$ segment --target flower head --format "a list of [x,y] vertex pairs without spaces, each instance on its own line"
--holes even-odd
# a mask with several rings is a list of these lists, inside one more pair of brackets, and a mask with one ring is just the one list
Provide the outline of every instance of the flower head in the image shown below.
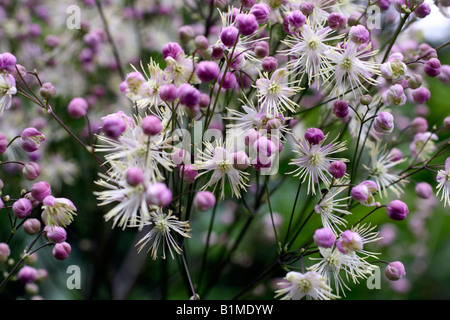
[[438,183],[436,187],[438,190],[436,195],[439,196],[440,193],[441,195],[441,201],[444,200],[444,207],[450,205],[450,157],[448,158],[447,158],[445,162],[445,166],[443,170],[439,170],[436,179]]
[[52,196],[47,196],[43,201],[42,211],[41,217],[45,225],[52,227],[53,226],[60,226],[65,227],[70,224],[73,220],[73,218],[76,214],[77,209],[73,203],[69,199],[63,198],[56,198]]
[[322,300],[327,300],[339,298],[339,297],[331,293],[332,290],[327,283],[327,279],[322,275],[314,271],[309,271],[304,274],[290,270],[286,275],[283,282],[278,284],[282,287],[276,291],[276,298],[283,295],[282,300],[299,300],[306,296],[307,299]]

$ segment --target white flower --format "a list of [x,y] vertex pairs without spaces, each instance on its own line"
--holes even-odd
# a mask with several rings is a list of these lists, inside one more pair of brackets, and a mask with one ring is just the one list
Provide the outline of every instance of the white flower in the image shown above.
[[320,190],[320,182],[324,182],[328,186],[330,183],[331,174],[328,171],[329,166],[332,161],[344,160],[340,158],[328,157],[330,155],[347,150],[344,142],[334,143],[337,139],[336,137],[330,144],[323,145],[326,140],[327,136],[319,144],[311,144],[303,138],[300,138],[297,143],[297,149],[293,151],[299,155],[299,157],[291,160],[292,161],[288,164],[297,166],[298,168],[288,174],[294,174],[294,176],[299,176],[303,184],[308,178],[308,195],[311,191],[315,195],[315,187],[316,183]]
[[[331,229],[335,235],[341,232],[338,225],[345,226],[347,221],[337,214],[344,215],[348,215],[352,213],[340,207],[347,207],[347,203],[340,203],[345,201],[350,197],[339,198],[341,199],[336,199],[336,196],[346,189],[348,187],[333,187],[327,193],[321,200],[314,208],[314,211],[319,214],[320,214],[323,227]],[[344,180],[335,183],[340,184],[344,184],[348,183],[348,180]]]
[[266,113],[273,114],[280,114],[287,109],[294,112],[297,104],[289,98],[296,94],[301,88],[290,85],[293,83],[287,83],[289,74],[288,75],[287,69],[283,68],[275,71],[269,79],[267,73],[264,73],[264,76],[260,77],[256,82],[258,101],[261,106],[261,110]]
[[6,110],[10,108],[12,101],[12,95],[16,94],[17,92],[16,83],[14,78],[12,75],[5,73],[0,73],[0,115]]
[[201,189],[204,190],[212,186],[213,186],[214,191],[219,183],[220,193],[221,191],[220,197],[222,200],[225,196],[225,185],[227,178],[231,188],[231,195],[240,198],[241,194],[241,189],[245,190],[247,186],[246,182],[248,178],[249,173],[236,169],[233,165],[234,162],[233,151],[227,149],[227,146],[223,146],[219,141],[215,147],[211,142],[208,141],[203,144],[205,144],[205,150],[201,151],[201,161],[195,162],[195,167],[199,170],[204,170],[197,177],[208,173],[212,171],[213,172],[209,180]]
[[114,177],[122,175],[124,168],[135,167],[141,168],[144,172],[148,171],[151,181],[160,181],[164,179],[161,168],[171,171],[174,165],[167,150],[170,150],[169,137],[167,132],[163,131],[159,135],[149,136],[144,133],[141,126],[141,118],[133,118],[131,123],[127,122],[126,129],[119,138],[113,139],[102,135],[98,135],[98,139],[105,144],[98,145],[94,152],[108,152],[105,156],[106,162],[111,164],[109,175]]
[[400,180],[400,176],[392,172],[392,168],[407,160],[403,158],[393,162],[390,153],[386,149],[387,146],[380,147],[380,143],[369,145],[370,149],[369,153],[371,161],[371,165],[370,167],[363,165],[365,169],[369,170],[371,175],[374,179],[377,185],[380,192],[380,196],[387,196],[387,191],[391,189],[398,198],[403,192],[403,186],[406,181],[404,180]]
[[343,36],[329,36],[334,31],[329,28],[323,28],[323,26],[319,24],[313,24],[308,21],[302,28],[301,36],[295,35],[290,36],[284,43],[289,48],[282,52],[292,57],[291,61],[287,64],[288,69],[295,74],[301,73],[300,81],[306,74],[308,77],[308,84],[310,85],[315,81],[323,82],[326,78],[326,71],[328,72],[330,68],[330,63],[329,59],[325,53],[331,48],[328,42],[339,39]]
[[[319,262],[307,269],[309,270],[318,272],[329,280],[329,285],[331,285],[331,279],[333,279],[337,294],[341,292],[345,295],[345,289],[350,290],[341,273],[344,272],[345,276],[345,280],[349,281],[351,279],[353,283],[359,283],[359,279],[364,279],[371,274],[374,267],[369,262],[365,261],[369,258],[377,258],[377,254],[362,249],[357,251],[349,251],[346,253],[341,252],[336,246],[329,248],[325,248],[319,247],[321,258],[311,258],[311,260],[319,260]],[[374,227],[358,225],[353,231],[357,233],[360,237],[363,245],[379,240],[377,232],[373,232]]]
[[425,161],[429,159],[431,154],[436,150],[436,146],[434,141],[438,140],[437,135],[431,132],[425,132],[421,133],[416,133],[410,145],[410,149],[412,157],[420,161]]
[[340,96],[344,95],[347,91],[351,90],[356,97],[356,88],[360,92],[365,89],[364,85],[376,85],[378,82],[374,80],[373,76],[380,73],[378,64],[370,58],[377,54],[377,51],[372,51],[371,44],[369,44],[364,48],[353,42],[348,42],[344,45],[344,49],[338,48],[331,48],[326,54],[332,63],[327,71],[330,75],[327,80],[331,83],[325,88],[325,90],[331,85],[333,85],[331,91],[337,95]]
[[437,187],[436,187],[438,190],[436,195],[438,196],[442,191],[441,197],[441,201],[444,200],[444,207],[450,205],[450,157],[446,159],[444,170],[439,170],[436,179],[438,183]]
[[196,58],[188,56],[185,56],[184,52],[180,52],[175,58],[168,56],[165,60],[167,65],[164,70],[168,80],[172,81],[177,87],[184,83],[196,84],[201,83],[197,76],[195,72]]
[[76,215],[77,208],[75,206],[69,199],[63,198],[56,198],[52,196],[47,196],[43,201],[41,217],[46,226],[60,226],[65,227],[70,224],[73,220],[73,216]]
[[295,271],[291,271],[286,274],[285,281],[281,282],[278,285],[282,287],[276,291],[276,297],[283,296],[280,300],[299,300],[306,296],[307,299],[322,300],[327,300],[339,298],[339,297],[331,293],[331,289],[327,283],[327,279],[322,275],[314,271],[309,271],[304,274]]
[[117,226],[124,229],[129,226],[135,226],[139,221],[140,223],[139,228],[142,229],[144,225],[144,221],[149,217],[149,207],[146,200],[146,187],[142,184],[135,186],[130,186],[126,181],[124,173],[120,178],[112,179],[102,174],[98,174],[103,178],[94,183],[107,190],[98,191],[93,194],[97,196],[97,200],[100,201],[99,206],[108,205],[115,202],[119,203],[105,214],[105,221],[113,220],[113,228]]
[[162,209],[150,212],[150,217],[145,223],[145,225],[151,225],[152,229],[135,245],[140,247],[138,248],[139,253],[150,241],[150,247],[147,252],[151,252],[151,256],[154,261],[158,256],[159,247],[162,246],[162,252],[161,256],[164,260],[166,257],[166,249],[168,249],[172,259],[174,258],[173,251],[179,254],[183,251],[182,250],[174,237],[173,232],[185,238],[190,238],[190,233],[189,235],[190,227],[188,221],[181,221],[169,211],[168,213],[164,213]]

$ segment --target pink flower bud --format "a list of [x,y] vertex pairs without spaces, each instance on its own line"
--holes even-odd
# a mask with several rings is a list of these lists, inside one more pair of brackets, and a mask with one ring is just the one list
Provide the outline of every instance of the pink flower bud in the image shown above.
[[433,189],[431,185],[429,183],[425,182],[421,182],[416,185],[415,190],[417,196],[423,199],[429,199],[433,194]]
[[57,92],[55,87],[49,82],[47,82],[43,84],[39,91],[41,96],[47,100],[52,98],[56,96]]
[[8,142],[6,136],[4,134],[0,134],[0,154],[2,154],[7,150]]
[[261,2],[256,4],[250,9],[250,13],[254,15],[256,19],[256,21],[260,24],[262,24],[268,21],[270,14],[270,6],[265,3]]
[[228,26],[222,30],[220,34],[220,38],[223,44],[227,47],[233,47],[236,42],[239,34],[239,30],[236,27],[232,26]]
[[336,30],[340,30],[346,27],[347,23],[347,19],[343,14],[335,12],[332,12],[328,17],[328,25],[331,29]]
[[251,14],[253,13],[245,14],[242,13],[237,16],[236,20],[236,24],[239,31],[243,36],[249,36],[256,32],[256,31],[259,27],[259,25],[256,19],[255,15]]
[[411,123],[411,125],[413,133],[418,133],[422,132],[422,133],[427,131],[428,129],[428,124],[426,119],[422,117],[416,117]]
[[31,283],[35,281],[37,277],[37,271],[35,268],[28,266],[24,266],[19,270],[18,274],[18,278],[20,282],[27,284],[27,283]]
[[45,198],[51,194],[51,190],[50,186],[47,182],[43,181],[35,183],[34,183],[30,190],[31,192],[32,197],[36,200],[40,202],[44,200]]
[[213,61],[201,61],[197,66],[196,73],[199,79],[203,82],[209,82],[217,78],[220,72],[220,69],[217,63]]
[[306,21],[306,18],[304,14],[299,10],[293,10],[287,17],[287,25],[289,33],[293,34],[299,32],[301,28],[302,28]]
[[412,97],[414,101],[415,102],[419,104],[425,104],[430,98],[431,95],[430,90],[424,87],[421,87],[412,91]]
[[390,263],[389,263],[385,270],[385,274],[388,279],[392,281],[396,281],[406,276],[405,268],[403,264],[399,261],[395,261]]
[[143,171],[140,168],[136,167],[131,167],[127,169],[126,174],[126,179],[127,183],[131,186],[137,186],[140,184],[144,183],[145,179]]
[[49,242],[54,243],[59,243],[64,242],[67,238],[67,233],[65,229],[61,227],[57,226],[47,226],[44,228],[45,236]]
[[383,102],[388,106],[392,105],[399,106],[403,105],[406,103],[407,99],[406,95],[404,93],[403,85],[397,84],[394,85],[390,86],[388,90],[387,90],[382,94]]
[[203,51],[208,49],[210,45],[209,41],[208,40],[205,36],[201,35],[197,35],[194,40],[194,45],[195,43],[196,48]]
[[260,58],[264,58],[268,56],[269,52],[269,45],[267,41],[258,41],[253,47],[254,52],[257,57]]
[[32,218],[25,220],[25,223],[24,221],[23,226],[24,232],[28,234],[28,235],[32,235],[36,234],[40,231],[41,227],[41,223],[38,219]]
[[394,127],[394,118],[391,113],[387,112],[380,112],[374,120],[373,129],[379,133],[390,133],[393,131]]
[[354,200],[359,202],[363,202],[367,200],[370,194],[370,193],[367,187],[359,185],[357,186],[356,186],[351,189],[351,196]]
[[0,245],[0,263],[2,263],[6,262],[9,257],[11,253],[9,245],[7,243],[1,242]]
[[194,87],[186,83],[187,84],[182,84],[179,88],[178,92],[181,104],[184,105],[189,108],[193,108],[198,105],[200,98],[200,91]]
[[126,129],[127,124],[126,123],[122,117],[116,114],[112,114],[102,118],[102,122],[101,129],[106,136],[113,139],[117,139]]
[[415,8],[414,14],[419,18],[424,18],[430,14],[431,13],[431,9],[429,5],[429,4],[424,2]]
[[442,65],[441,68],[441,72],[437,77],[441,82],[446,83],[450,83],[450,65]]
[[56,243],[53,248],[52,253],[55,258],[59,260],[64,260],[68,258],[71,251],[71,246],[67,242],[63,242],[61,243]]
[[300,4],[300,9],[304,15],[308,16],[313,13],[315,8],[314,3],[309,1],[305,1]]
[[200,96],[199,103],[199,107],[201,108],[205,108],[209,107],[210,102],[210,98],[208,94],[204,93],[203,92]]
[[20,140],[20,144],[23,149],[27,152],[33,152],[39,150],[40,144],[40,142],[45,141],[46,139],[44,135],[35,128],[31,127],[22,131]]
[[265,57],[262,62],[262,67],[265,71],[270,72],[275,71],[278,67],[278,63],[277,59],[271,56],[267,56],[269,57]]
[[182,166],[179,174],[183,181],[187,183],[193,183],[195,180],[198,174],[198,172],[197,168],[190,164],[184,164],[186,165]]
[[248,146],[253,146],[256,141],[260,136],[260,135],[259,131],[256,130],[252,128],[252,129],[249,130],[245,136],[245,144]]
[[195,33],[194,29],[190,26],[188,25],[184,25],[178,29],[178,34],[181,41],[181,42],[186,43],[193,38],[194,38],[195,34]]
[[88,103],[85,99],[80,97],[77,97],[72,99],[67,108],[67,110],[69,114],[72,118],[77,119],[83,117],[87,114],[88,107]]
[[255,4],[255,0],[240,0],[241,5],[246,8],[250,8],[251,7]]
[[141,124],[144,134],[148,135],[149,136],[153,136],[159,134],[162,130],[162,125],[161,120],[156,116],[150,115],[143,118]]
[[316,230],[313,237],[314,242],[317,246],[325,248],[331,248],[334,244],[336,240],[335,236],[330,228],[322,228]]
[[332,112],[337,116],[335,117],[342,119],[346,118],[349,112],[348,102],[341,100],[336,100],[333,104],[332,108]]
[[390,202],[386,209],[387,211],[388,216],[393,220],[400,221],[404,219],[405,219],[409,212],[408,206],[402,201],[400,200],[395,200]]
[[224,49],[225,49],[223,45],[219,43],[219,44],[212,45],[212,47],[211,58],[215,60],[219,60],[219,59],[223,58],[224,54]]
[[345,230],[340,236],[336,243],[336,246],[340,252],[344,253],[344,254],[356,251],[362,250],[363,246],[363,242],[361,237],[358,233],[350,231],[351,230]]
[[401,160],[403,158],[403,154],[401,150],[397,148],[393,148],[389,153],[389,160],[395,162]]
[[26,179],[31,181],[37,179],[39,176],[41,172],[40,166],[37,163],[33,162],[29,162],[23,167],[22,172],[22,173]]
[[370,38],[370,34],[366,27],[362,25],[351,26],[349,33],[349,39],[354,42],[360,44],[368,42]]
[[166,102],[173,102],[177,97],[178,99],[178,91],[175,85],[173,84],[168,84],[161,86],[159,90],[159,95],[162,100]]
[[172,192],[164,183],[160,182],[157,182],[147,187],[146,194],[146,199],[147,203],[154,205],[160,206],[161,207],[165,207],[169,205],[171,203],[172,199]]
[[179,54],[184,52],[180,45],[178,43],[174,42],[170,42],[163,46],[162,51],[162,53],[165,60],[168,57],[172,57],[170,58],[176,59]]
[[448,131],[450,131],[450,117],[446,117],[443,122],[443,127]]
[[275,145],[271,140],[264,136],[261,136],[254,142],[253,147],[258,153],[258,154],[262,154],[264,156],[270,157],[273,153],[277,151],[277,147]]
[[9,73],[13,73],[15,70],[17,59],[14,55],[8,52],[7,52],[0,54],[0,71],[5,71]]
[[11,206],[15,216],[20,219],[23,219],[30,215],[33,208],[31,201],[25,198],[21,198],[14,202],[15,203]]
[[216,201],[215,196],[209,191],[200,191],[196,193],[196,194],[193,201],[195,208],[200,211],[206,211],[210,209],[215,205]]
[[319,129],[315,128],[308,128],[306,131],[304,136],[306,141],[311,144],[313,145],[318,144],[325,139],[323,132]]
[[238,170],[245,170],[249,167],[250,163],[250,161],[247,155],[244,151],[239,151],[237,152],[232,154],[233,160],[233,167]]
[[347,166],[346,165],[343,161],[335,161],[331,163],[328,170],[331,175],[335,178],[341,178],[345,176]]

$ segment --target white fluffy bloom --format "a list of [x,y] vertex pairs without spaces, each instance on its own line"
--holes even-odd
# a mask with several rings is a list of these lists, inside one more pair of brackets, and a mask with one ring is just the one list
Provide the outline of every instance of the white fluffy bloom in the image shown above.
[[443,170],[439,170],[436,179],[438,183],[437,187],[436,187],[438,190],[436,195],[439,196],[440,192],[441,194],[441,201],[444,200],[444,207],[450,205],[450,157],[446,159],[445,166]]
[[16,94],[17,92],[16,83],[14,78],[12,75],[5,73],[0,73],[0,115],[6,110],[10,108],[12,101],[12,95]]
[[286,274],[283,282],[277,284],[282,287],[276,291],[276,297],[283,296],[280,300],[299,300],[306,296],[307,299],[322,300],[327,300],[339,298],[339,297],[331,293],[332,289],[327,283],[327,279],[322,275],[314,271],[309,271],[303,274],[295,271],[291,271]]

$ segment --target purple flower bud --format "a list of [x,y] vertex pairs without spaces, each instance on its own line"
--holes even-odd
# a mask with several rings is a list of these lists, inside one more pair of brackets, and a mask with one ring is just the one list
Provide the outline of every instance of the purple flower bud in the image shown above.
[[161,99],[162,100],[166,102],[173,102],[177,97],[178,99],[178,91],[177,87],[173,84],[168,84],[161,86],[159,89],[159,95]]
[[331,248],[334,244],[336,240],[335,236],[330,228],[320,228],[315,231],[313,238],[315,244],[320,247],[327,248]]
[[0,134],[0,154],[2,154],[7,150],[8,142],[6,136],[4,134]]
[[392,281],[396,281],[406,276],[406,273],[404,265],[399,261],[395,261],[390,263],[389,263],[385,270],[385,274],[388,279]]
[[259,171],[264,168],[270,168],[272,164],[270,157],[266,156],[265,155],[261,153],[262,154],[257,155],[257,157],[253,158],[252,162],[252,166],[254,170]]
[[351,197],[356,201],[361,202],[365,202],[368,198],[370,194],[370,193],[367,187],[359,185],[357,185],[351,189]]
[[180,86],[178,92],[180,100],[180,103],[184,105],[189,108],[192,108],[198,105],[200,97],[200,91],[194,87],[186,83]]
[[254,129],[252,128],[246,133],[245,138],[245,144],[248,146],[253,146],[256,141],[260,136],[260,133]]
[[40,202],[44,200],[45,198],[51,194],[51,190],[50,186],[47,182],[43,181],[35,183],[34,183],[30,190],[31,192],[32,197],[36,200]]
[[331,163],[328,170],[331,175],[335,178],[338,179],[344,177],[344,174],[345,176],[347,166],[346,165],[343,161],[335,161]]
[[169,205],[171,203],[172,199],[172,192],[164,183],[160,182],[157,182],[147,187],[146,194],[146,199],[147,203],[154,205],[160,206],[161,207],[165,207]]
[[450,131],[450,117],[446,117],[443,122],[443,127],[448,131]]
[[287,17],[287,21],[288,29],[290,33],[298,33],[305,23],[306,19],[305,15],[300,11],[298,10],[294,10],[294,11],[290,13]]
[[161,121],[158,117],[153,115],[150,115],[143,118],[141,124],[144,134],[145,134],[149,136],[153,136],[159,134],[162,130],[162,125]]
[[219,59],[223,58],[224,54],[224,49],[225,49],[223,45],[219,43],[212,46],[211,58],[215,60],[219,60]]
[[322,141],[323,141],[325,137],[323,133],[320,129],[314,128],[308,128],[306,131],[304,136],[306,141],[311,144],[313,145],[318,144]]
[[197,192],[194,198],[193,203],[196,209],[200,211],[206,211],[210,209],[215,205],[216,201],[215,196],[209,191],[201,191]]
[[52,253],[55,258],[59,260],[64,260],[68,258],[71,251],[71,247],[67,242],[63,242],[61,243],[56,243],[53,248]]
[[192,27],[188,25],[184,25],[178,29],[178,34],[180,39],[183,43],[187,43],[190,40],[195,36],[195,32],[193,28]]
[[362,250],[363,246],[363,242],[361,236],[357,233],[349,230],[345,230],[340,236],[336,243],[336,247],[337,247],[339,251],[345,254],[356,251]]
[[256,31],[259,27],[258,23],[255,16],[251,13],[247,14],[242,13],[237,16],[236,20],[236,24],[239,31],[243,36],[249,36],[256,32]]
[[265,4],[267,3],[260,3],[256,4],[250,9],[250,13],[254,15],[256,19],[256,21],[260,24],[262,24],[268,21],[270,14],[270,10],[271,12],[269,5]]
[[184,164],[186,165],[182,166],[179,174],[183,181],[187,183],[193,183],[195,180],[198,174],[198,171],[196,167],[190,164]]
[[233,167],[238,170],[245,170],[249,167],[250,163],[250,161],[247,155],[244,151],[239,151],[237,152],[232,154],[233,160]]
[[337,118],[343,119],[347,117],[348,116],[349,110],[348,104],[346,101],[342,100],[336,100],[333,104],[332,108],[332,112],[334,113]]
[[403,154],[401,150],[397,148],[393,148],[389,153],[389,160],[395,162],[401,160],[403,158]]
[[227,72],[224,77],[223,71],[222,73],[219,74],[218,79],[218,84],[222,86],[223,89],[230,89],[235,88],[237,80],[235,74],[231,72]]
[[36,234],[40,231],[41,227],[41,223],[38,219],[32,218],[25,220],[25,223],[24,221],[23,226],[24,232],[28,234],[28,235],[32,235]]
[[222,30],[220,34],[220,38],[223,44],[227,47],[233,47],[236,42],[239,34],[239,30],[236,27],[232,26],[228,26]]
[[196,73],[199,79],[203,82],[209,82],[217,78],[220,72],[220,69],[217,63],[213,61],[201,61],[197,66]]
[[48,82],[47,82],[43,84],[39,91],[41,96],[47,100],[52,98],[56,96],[57,93],[55,88],[52,83]]
[[203,92],[200,96],[199,105],[200,108],[207,108],[209,106],[210,102],[210,98],[208,94],[204,93]]
[[37,163],[33,162],[29,162],[23,167],[22,172],[22,173],[26,179],[31,181],[37,179],[39,176],[41,172],[40,166]]
[[260,58],[264,58],[268,56],[269,52],[269,45],[267,41],[258,41],[253,47],[254,52],[257,57]]
[[5,71],[9,73],[13,73],[15,70],[17,59],[15,56],[8,52],[7,52],[0,54],[0,71]]
[[430,99],[431,95],[431,94],[428,88],[424,87],[421,87],[412,91],[412,97],[415,103],[416,102],[418,104],[424,104]]
[[20,143],[22,148],[27,152],[33,152],[39,150],[40,142],[45,141],[46,139],[44,135],[35,128],[31,127],[29,127],[22,131],[21,136]]
[[362,25],[351,26],[349,33],[349,39],[354,42],[360,44],[368,42],[370,38],[370,34],[366,27]]
[[176,59],[179,54],[184,52],[180,45],[176,42],[170,42],[163,46],[162,51],[162,53],[165,60],[167,57],[171,57],[174,59]]
[[255,4],[255,0],[240,0],[241,5],[246,8],[250,8],[251,7]]
[[113,139],[117,139],[126,129],[126,123],[122,117],[116,114],[112,114],[102,118],[102,124],[101,129],[106,136]]
[[392,0],[381,0],[377,2],[377,4],[381,11],[385,11],[388,10],[392,2]]
[[11,253],[9,246],[7,243],[1,242],[0,245],[0,263],[2,263],[6,262],[9,257]]
[[424,68],[424,72],[430,77],[437,77],[441,72],[441,65],[440,61],[436,58],[431,58],[425,63]]
[[69,114],[72,118],[77,119],[85,116],[87,112],[88,108],[88,104],[86,100],[85,99],[80,97],[77,97],[72,99],[67,108],[67,110]]
[[427,131],[428,129],[428,124],[426,119],[422,117],[416,117],[411,123],[411,125],[413,133],[418,133],[422,132],[422,133]]
[[278,63],[277,59],[271,56],[267,56],[269,57],[264,58],[262,62],[262,66],[265,71],[270,72],[275,71],[278,67]]
[[49,242],[54,243],[60,243],[66,241],[67,237],[67,233],[65,229],[63,227],[55,226],[47,226],[44,228],[45,236]]
[[400,200],[395,200],[390,202],[386,209],[387,211],[388,216],[393,220],[400,221],[404,219],[405,219],[409,212],[408,206],[402,201]]
[[387,90],[382,94],[383,102],[388,106],[393,105],[397,106],[401,106],[405,104],[407,100],[407,98],[404,92],[403,86],[399,84],[395,84],[395,85],[390,86],[388,90]]
[[54,48],[58,46],[60,42],[58,36],[54,35],[49,35],[47,36],[46,36],[44,41],[46,46],[51,47],[49,48]]
[[417,7],[414,12],[415,15],[419,18],[424,18],[430,14],[431,13],[431,9],[429,5],[427,5],[429,4],[424,2],[418,6]]
[[20,282],[27,284],[27,283],[31,283],[35,281],[37,277],[37,271],[35,268],[28,266],[24,266],[19,270],[18,274],[18,278]]
[[275,145],[271,140],[264,136],[261,136],[254,142],[253,147],[258,153],[258,154],[262,154],[264,156],[270,157],[275,151],[276,153],[277,148]]
[[143,184],[145,180],[145,177],[143,171],[138,167],[131,167],[127,169],[126,174],[126,179],[127,183],[131,186],[138,186],[139,184]]
[[441,72],[437,77],[441,82],[446,83],[450,83],[450,65],[442,65],[441,68]]
[[346,27],[347,23],[347,19],[343,14],[335,12],[332,12],[328,17],[328,25],[331,29],[336,30],[340,30]]
[[300,9],[303,14],[307,16],[308,16],[313,13],[315,8],[314,3],[313,3],[309,1],[305,1],[300,4]]
[[33,208],[31,201],[25,198],[21,198],[14,202],[15,203],[11,206],[15,216],[20,219],[23,219],[30,215]]
[[374,121],[373,127],[376,132],[381,133],[390,133],[393,131],[394,127],[394,118],[392,114],[388,112],[380,112],[377,116]]

